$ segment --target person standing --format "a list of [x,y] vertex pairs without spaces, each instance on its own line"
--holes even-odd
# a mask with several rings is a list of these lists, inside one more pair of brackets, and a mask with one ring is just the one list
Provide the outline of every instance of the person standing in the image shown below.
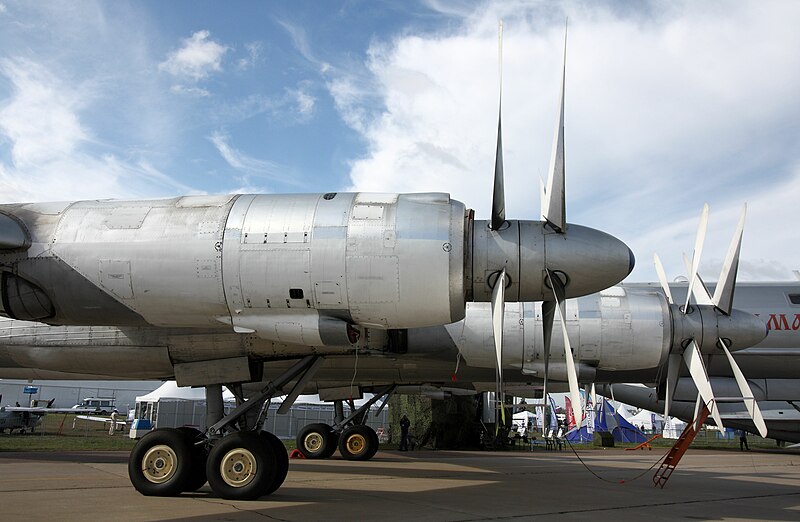
[[400,420],[400,442],[399,451],[408,451],[408,438],[410,425],[410,421],[407,416],[403,414]]
[[749,447],[747,439],[747,432],[744,430],[740,430],[740,438],[739,436],[740,444],[740,451],[745,451],[745,450],[749,451]]
[[110,420],[111,418],[111,420],[108,434],[113,436],[115,432],[116,428],[116,423],[118,415],[118,413],[116,409],[114,409],[111,414]]

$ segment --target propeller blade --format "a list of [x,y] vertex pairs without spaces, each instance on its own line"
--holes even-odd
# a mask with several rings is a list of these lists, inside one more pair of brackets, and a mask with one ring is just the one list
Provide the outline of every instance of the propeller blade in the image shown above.
[[[695,297],[696,302],[701,305],[705,305],[714,306],[711,295],[699,274],[696,274],[692,291]],[[693,268],[687,256],[683,253],[683,261],[688,272]]]
[[576,424],[580,426],[583,419],[583,413],[581,397],[573,353],[569,340],[566,324],[565,315],[565,310],[559,306],[563,336],[564,337],[565,357],[570,393],[572,401]]
[[747,205],[745,204],[735,233],[732,239],[715,291],[713,298],[713,304],[726,315],[730,315],[734,296],[735,285],[738,269],[742,238],[747,209]]
[[749,414],[753,421],[761,436],[767,438],[767,427],[764,421],[763,416],[753,394],[752,390],[747,381],[743,373],[730,352],[723,339],[719,338],[719,342],[728,360],[743,398],[744,402]]
[[697,275],[704,241],[707,227],[709,208],[707,203],[705,203],[703,209],[698,227],[692,259],[692,266],[689,274],[690,282],[687,292],[686,300],[684,310],[688,310],[689,303]]
[[553,325],[554,321],[556,304],[554,301],[544,301],[542,304],[543,343],[544,365],[543,388],[543,395],[545,402],[545,412],[548,406],[547,399],[547,391],[549,368],[550,351]]
[[547,274],[551,283],[556,301],[557,308],[559,312],[560,320],[564,342],[565,358],[566,367],[571,399],[573,406],[573,412],[578,427],[582,423],[583,417],[583,410],[574,357],[568,335],[566,323],[566,305],[564,287],[559,278],[551,271],[547,269]]
[[694,339],[685,350],[683,355],[691,376],[698,391],[700,396],[705,404],[710,405],[711,414],[715,421],[718,428],[722,430],[723,426],[716,403],[703,359],[698,348],[696,341]]
[[491,302],[492,320],[493,334],[496,354],[497,396],[496,398],[500,407],[502,423],[505,424],[504,406],[503,375],[503,336],[505,279],[506,273],[504,268],[497,279],[492,293]]
[[564,55],[558,114],[552,148],[547,187],[545,191],[544,203],[542,209],[542,216],[557,232],[562,233],[566,230],[565,185],[564,123],[565,74],[566,66],[566,54],[567,32],[565,26]]
[[674,393],[679,375],[681,358],[680,354],[674,353],[670,353],[668,359],[667,383],[665,401],[665,411],[664,415],[666,419],[669,415],[670,406]]
[[669,304],[673,304],[673,300],[670,289],[668,285],[667,278],[663,266],[657,253],[654,253],[654,262],[655,266],[661,286],[665,293]]
[[503,28],[501,19],[498,29],[499,86],[500,91],[499,98],[497,142],[494,181],[491,218],[490,225],[491,230],[496,231],[502,226],[505,221],[505,209],[504,186],[502,145],[502,125],[501,121],[502,115],[502,31]]

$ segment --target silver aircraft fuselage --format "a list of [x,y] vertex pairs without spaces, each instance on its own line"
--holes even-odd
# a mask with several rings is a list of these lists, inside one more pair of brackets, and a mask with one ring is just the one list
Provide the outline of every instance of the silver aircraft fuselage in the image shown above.
[[[431,384],[487,390],[494,388],[494,351],[488,305],[477,303],[468,305],[465,319],[449,325],[410,329],[397,336],[366,336],[357,341],[358,349],[349,343],[339,346],[311,346],[266,340],[255,334],[238,334],[221,327],[205,329],[154,327],[108,327],[50,326],[39,323],[0,318],[0,378],[87,378],[91,376],[127,379],[164,379],[174,377],[176,364],[244,357],[263,362],[266,374],[288,365],[290,360],[310,354],[326,355],[326,361],[308,392],[350,382],[353,375],[355,349],[359,350],[357,381],[366,387],[387,384]],[[676,333],[663,292],[655,285],[623,285],[567,302],[567,326],[582,382],[658,382]],[[758,315],[770,334],[754,343],[746,336],[732,339],[732,350],[746,376],[755,382],[754,389],[770,390],[767,380],[779,379],[786,383],[800,375],[800,326],[793,328],[800,306],[791,304],[790,295],[800,294],[800,284],[740,284],[737,289],[735,307]],[[541,305],[520,303],[506,306],[504,334],[504,365],[507,382],[522,385],[516,388],[519,393],[541,382],[544,355],[541,336]],[[561,332],[554,335],[550,366],[550,379],[566,380]],[[731,375],[718,356],[710,356],[710,376],[717,382]],[[682,379],[676,398],[692,394],[687,380]],[[455,382],[451,381],[459,354],[461,358]],[[672,294],[679,295],[686,288],[675,284]],[[796,385],[786,392],[800,398]]]

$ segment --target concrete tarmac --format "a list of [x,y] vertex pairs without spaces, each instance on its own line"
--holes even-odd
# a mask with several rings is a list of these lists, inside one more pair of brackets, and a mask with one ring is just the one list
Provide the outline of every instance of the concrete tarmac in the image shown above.
[[483,520],[623,520],[650,521],[683,519],[706,520],[800,520],[800,452],[689,450],[663,490],[653,487],[651,465],[660,460],[665,450],[635,451],[608,449],[577,452],[591,472],[570,451],[454,452],[445,451],[379,452],[372,461],[362,463],[343,460],[336,455],[327,461],[291,460],[289,475],[280,490],[258,501],[238,502],[219,499],[206,484],[200,491],[171,498],[143,497],[128,483],[127,452],[0,453],[0,520],[120,520],[240,521],[251,520],[362,520],[418,522],[428,520],[464,521]]

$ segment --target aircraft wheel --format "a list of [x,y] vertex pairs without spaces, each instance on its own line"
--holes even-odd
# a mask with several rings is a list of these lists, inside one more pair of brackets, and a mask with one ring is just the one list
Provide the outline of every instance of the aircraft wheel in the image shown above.
[[213,491],[223,498],[231,500],[252,500],[263,496],[274,483],[277,475],[279,466],[271,444],[255,432],[236,432],[228,435],[217,442],[210,451],[206,465],[206,474]]
[[306,458],[313,459],[322,459],[330,457],[336,451],[337,442],[335,434],[329,425],[322,423],[315,423],[303,427],[298,433],[296,439],[297,447]]
[[193,492],[198,490],[207,482],[206,473],[206,461],[208,455],[205,444],[196,444],[202,440],[205,441],[205,434],[196,428],[185,426],[176,429],[185,437],[192,449],[192,472],[183,490],[185,492]]
[[371,459],[377,451],[379,443],[377,435],[373,429],[365,425],[356,425],[345,429],[340,436],[338,445],[340,453],[344,459],[349,460],[365,461]]
[[283,442],[276,436],[270,432],[262,431],[259,435],[270,445],[275,455],[275,461],[277,465],[277,469],[274,481],[267,489],[264,494],[269,495],[278,489],[283,483],[288,473],[289,465],[289,457]]
[[137,491],[144,495],[151,496],[173,496],[183,492],[191,477],[193,457],[192,448],[185,435],[175,429],[169,428],[155,429],[140,439],[132,450],[128,465],[128,471],[131,482]]

